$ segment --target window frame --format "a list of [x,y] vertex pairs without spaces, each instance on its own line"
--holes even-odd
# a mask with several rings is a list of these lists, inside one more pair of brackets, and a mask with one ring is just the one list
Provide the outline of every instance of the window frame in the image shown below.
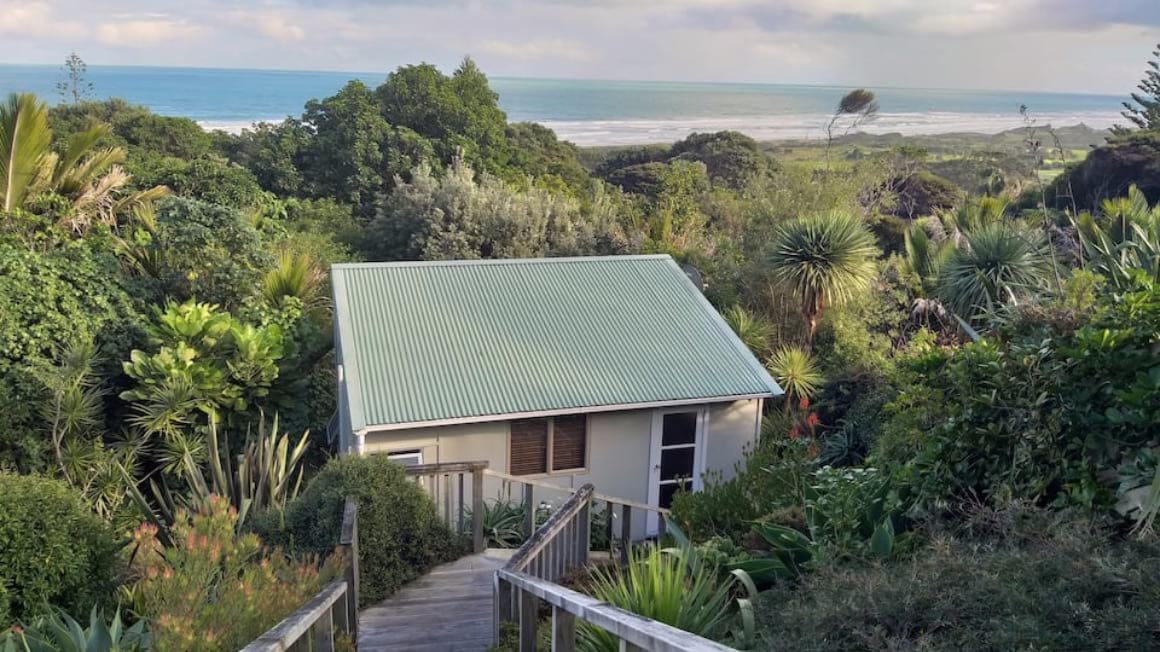
[[[591,466],[591,415],[587,413],[575,413],[515,420],[524,421],[543,420],[547,422],[547,438],[545,467],[547,471],[542,473],[524,474],[516,477],[539,478],[589,474]],[[565,418],[582,417],[584,421],[584,457],[583,466],[574,468],[558,470],[553,468],[555,421],[557,417]],[[512,421],[508,420],[506,431],[506,468],[510,471],[512,467]]]
[[[403,465],[405,467],[418,466],[423,464],[423,449],[401,449],[399,450],[386,452],[387,459]],[[415,464],[408,464],[402,461],[404,459],[416,459]]]

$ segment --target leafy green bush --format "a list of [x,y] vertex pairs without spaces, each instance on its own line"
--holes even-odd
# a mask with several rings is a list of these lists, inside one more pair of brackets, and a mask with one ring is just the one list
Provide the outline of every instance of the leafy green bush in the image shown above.
[[7,585],[10,618],[20,620],[32,617],[48,606],[60,607],[73,612],[86,609],[107,599],[114,588],[118,574],[116,554],[117,545],[110,529],[88,509],[80,496],[61,482],[36,476],[20,476],[0,473],[0,566],[3,570],[1,582]]
[[1159,642],[1154,618],[1160,607],[1160,542],[1116,542],[1087,523],[1068,523],[1044,511],[1013,508],[1000,512],[982,510],[952,532],[933,531],[934,543],[909,559],[882,565],[830,565],[804,578],[799,586],[782,585],[761,595],[755,605],[763,637],[778,649],[811,651],[830,650],[1065,650],[1154,649]]
[[124,282],[116,259],[95,242],[71,243],[47,252],[31,251],[24,247],[0,242],[0,466],[14,466],[26,471],[41,469],[47,460],[47,438],[35,431],[41,426],[35,410],[41,393],[32,371],[35,364],[53,359],[60,348],[77,341],[93,341],[110,361],[119,359],[135,340],[134,324],[139,318],[139,312]]
[[356,457],[348,456],[331,460],[283,513],[269,512],[257,516],[250,525],[267,544],[283,545],[295,551],[325,555],[333,551],[339,540],[346,497],[357,499],[359,505],[360,605],[366,606],[381,600],[434,565],[452,559],[463,551],[463,543],[438,517],[433,502],[420,486],[407,480],[403,467],[383,456]]
[[[725,536],[737,541],[747,535],[753,521],[779,510],[790,520],[801,520],[800,505],[814,465],[806,439],[788,439],[784,432],[773,433],[764,433],[756,447],[746,453],[744,461],[736,465],[734,477],[723,481],[719,474],[706,474],[702,491],[695,493],[679,492],[674,496],[671,518],[695,543],[715,536]],[[766,424],[781,420],[771,417]]]

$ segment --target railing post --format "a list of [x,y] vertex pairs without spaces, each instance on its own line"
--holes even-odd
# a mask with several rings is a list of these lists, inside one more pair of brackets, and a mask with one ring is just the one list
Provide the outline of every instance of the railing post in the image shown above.
[[346,558],[344,562],[344,578],[347,584],[346,598],[347,620],[349,624],[349,635],[354,642],[358,640],[359,577],[359,572],[358,511],[357,502],[352,499],[347,499],[344,509],[343,530],[340,542],[346,549]]
[[614,507],[613,503],[609,501],[605,501],[606,513],[605,533],[608,544],[608,550],[610,558],[614,550],[613,543],[613,525]]
[[631,538],[631,507],[625,503],[622,507],[621,540],[621,547],[620,558],[622,563],[627,564],[630,556]]
[[457,517],[458,517],[456,533],[463,536],[465,527],[465,507],[464,503],[465,493],[465,487],[464,474],[461,472],[457,474],[458,490]]
[[539,599],[530,591],[520,591],[519,592],[519,652],[535,652],[537,636]]
[[529,538],[534,534],[535,528],[535,507],[533,503],[534,499],[534,487],[529,484],[523,484],[523,503],[525,510],[524,534]]
[[592,502],[590,499],[580,511],[577,518],[577,532],[575,546],[576,555],[574,562],[577,566],[587,566],[589,557],[591,526],[591,512]]
[[350,590],[350,586],[348,582],[346,589],[332,608],[332,619],[334,619],[336,632],[344,634],[351,638],[351,624],[349,620],[350,614],[349,610]]
[[484,502],[483,495],[483,469],[475,466],[472,470],[472,503],[473,551],[477,554],[484,552],[485,544],[483,533]]
[[312,652],[334,652],[335,648],[334,641],[334,637],[333,614],[331,609],[327,609],[320,619],[316,621],[312,629],[314,644]]
[[576,619],[574,615],[561,608],[553,606],[552,613],[552,652],[574,652],[576,640]]
[[512,600],[513,596],[511,584],[497,575],[495,579],[494,592],[494,628],[495,644],[499,646],[503,624],[513,622]]

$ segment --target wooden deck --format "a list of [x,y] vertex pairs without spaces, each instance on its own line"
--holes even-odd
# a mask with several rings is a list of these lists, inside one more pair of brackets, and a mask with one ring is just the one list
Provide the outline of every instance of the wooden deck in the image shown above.
[[386,650],[393,652],[469,652],[486,650],[493,644],[493,579],[495,570],[503,566],[515,551],[490,549],[481,554],[472,555],[438,567],[406,586],[389,599],[359,613],[359,652]]

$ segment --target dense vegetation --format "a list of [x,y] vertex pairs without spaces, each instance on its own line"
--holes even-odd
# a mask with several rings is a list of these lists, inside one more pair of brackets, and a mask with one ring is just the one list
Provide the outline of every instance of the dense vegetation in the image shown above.
[[[354,81],[330,97],[308,102],[299,117],[226,135],[115,100],[47,105],[31,96],[13,96],[0,112],[0,503],[0,617],[37,630],[100,607],[146,626],[158,649],[232,649],[274,622],[326,579],[346,495],[363,501],[364,599],[377,599],[459,548],[420,491],[386,460],[328,460],[334,383],[327,268],[337,261],[508,257],[664,252],[701,269],[708,297],[784,386],[788,399],[770,407],[762,440],[733,479],[709,478],[702,494],[677,496],[675,521],[692,542],[680,563],[648,553],[628,573],[603,578],[606,598],[663,615],[672,591],[643,595],[633,584],[655,575],[705,586],[712,618],[689,626],[738,644],[755,642],[733,625],[740,570],[764,593],[753,603],[765,646],[812,649],[1147,647],[1155,644],[1155,521],[1160,505],[1157,333],[1160,326],[1160,153],[1154,76],[1146,79],[1129,113],[1135,126],[1086,152],[1092,132],[1027,128],[978,143],[842,135],[878,110],[870,91],[852,92],[835,111],[826,147],[760,144],[738,132],[695,134],[675,144],[582,151],[537,124],[509,124],[484,76],[469,59],[449,76],[427,64],[398,68],[376,89]],[[968,551],[988,573],[978,578],[959,558]],[[1083,618],[1061,623],[1061,610],[1082,608]],[[63,554],[26,562],[28,555],[59,547]],[[980,601],[1003,613],[995,620],[976,610]],[[189,639],[190,630],[213,633],[214,641]],[[91,632],[111,627],[93,612]],[[504,539],[497,504],[493,539]]]

